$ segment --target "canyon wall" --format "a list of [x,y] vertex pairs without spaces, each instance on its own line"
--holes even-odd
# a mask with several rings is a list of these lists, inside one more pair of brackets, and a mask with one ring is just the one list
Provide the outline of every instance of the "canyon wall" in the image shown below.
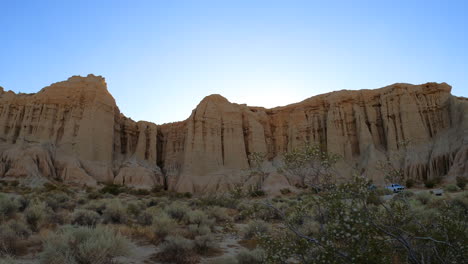
[[[206,192],[226,189],[235,184],[262,184],[265,189],[274,192],[293,184],[288,178],[281,174],[282,154],[306,143],[317,144],[327,151],[339,154],[342,158],[337,165],[338,173],[346,179],[354,170],[366,175],[379,184],[384,183],[383,173],[377,169],[379,162],[389,160],[397,167],[403,168],[407,177],[418,181],[438,177],[451,181],[458,175],[468,176],[468,100],[450,95],[451,87],[446,84],[429,83],[421,85],[397,84],[375,90],[339,91],[312,97],[296,104],[269,109],[232,103],[220,95],[211,95],[202,100],[186,121],[159,125],[144,121],[136,122],[121,114],[102,77],[90,75],[86,77],[75,76],[63,82],[56,83],[35,94],[17,94],[0,90],[0,177],[4,180],[17,179],[30,184],[38,184],[48,181],[60,181],[70,184],[94,186],[101,182],[122,184],[140,188],[151,188],[156,185],[183,192]],[[262,165],[267,174],[264,179],[249,178],[250,153],[264,153],[268,159]]]

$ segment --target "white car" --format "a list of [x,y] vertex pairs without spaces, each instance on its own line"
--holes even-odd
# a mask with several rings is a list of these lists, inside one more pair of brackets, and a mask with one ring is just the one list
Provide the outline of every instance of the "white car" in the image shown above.
[[397,184],[392,184],[386,187],[386,188],[390,190],[395,193],[402,191],[406,188],[405,187],[401,185]]

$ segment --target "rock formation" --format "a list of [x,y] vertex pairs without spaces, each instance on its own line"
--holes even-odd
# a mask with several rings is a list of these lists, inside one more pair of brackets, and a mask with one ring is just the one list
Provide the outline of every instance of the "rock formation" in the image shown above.
[[[235,184],[260,181],[266,190],[276,192],[288,185],[288,180],[276,170],[282,164],[282,154],[306,143],[320,144],[326,150],[344,157],[338,165],[340,175],[349,176],[353,168],[373,179],[376,183],[383,184],[383,174],[376,169],[379,161],[390,160],[396,166],[404,169],[405,177],[420,180],[442,177],[449,181],[460,174],[468,177],[468,100],[450,95],[451,87],[446,84],[429,83],[421,85],[397,84],[374,90],[338,91],[309,98],[299,103],[271,109],[235,104],[219,95],[211,95],[202,100],[186,121],[159,125],[147,122],[136,122],[121,114],[102,77],[90,75],[86,77],[74,76],[63,82],[55,83],[35,94],[18,94],[0,89],[0,179],[5,180],[16,179],[31,184],[53,181],[62,181],[69,184],[94,186],[101,182],[122,184],[138,188],[151,188],[156,185],[183,192],[204,192],[224,189]],[[249,154],[254,152],[265,153],[268,160],[263,165],[267,172],[266,179],[247,179],[250,166]]]

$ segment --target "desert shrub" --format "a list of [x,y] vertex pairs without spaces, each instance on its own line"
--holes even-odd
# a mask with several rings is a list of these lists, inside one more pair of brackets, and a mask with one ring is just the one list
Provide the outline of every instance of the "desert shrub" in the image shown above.
[[238,264],[260,264],[265,263],[266,256],[264,251],[260,249],[255,249],[250,251],[246,249],[244,249],[237,254],[236,257]]
[[45,203],[43,202],[34,202],[28,206],[24,212],[24,216],[27,223],[34,232],[38,231],[40,226],[45,219],[48,213],[47,207]]
[[23,245],[21,244],[21,240],[28,238],[31,234],[31,232],[27,226],[24,223],[16,221],[12,221],[7,224],[0,226],[0,256],[12,255],[16,255],[25,249]]
[[149,198],[151,199],[147,199],[145,200],[147,208],[148,207],[154,207],[159,205],[160,203],[159,199],[157,198]]
[[302,233],[306,235],[313,235],[318,233],[320,229],[320,223],[312,219],[308,218],[306,219],[305,219],[299,227],[298,230]]
[[415,195],[414,192],[408,190],[404,190],[395,194],[394,199],[407,199],[414,196]]
[[180,264],[191,263],[197,263],[197,257],[194,251],[195,245],[193,241],[180,236],[168,236],[165,241],[161,246],[161,251],[158,255],[161,260],[168,262]]
[[144,210],[146,211],[141,212],[137,218],[137,223],[144,226],[148,226],[152,224],[153,222],[153,216],[148,210]]
[[17,212],[19,207],[18,203],[14,200],[8,197],[4,196],[0,196],[0,221],[6,220],[7,219],[11,217]]
[[407,179],[405,182],[406,187],[408,188],[412,188],[414,186],[415,182],[413,179]]
[[179,202],[175,202],[166,207],[165,210],[166,212],[170,217],[179,221],[183,220],[186,217],[187,213],[189,210],[187,206]]
[[429,180],[424,181],[424,184],[426,188],[430,189],[435,187],[436,183],[436,181],[435,180],[431,180],[427,179]]
[[109,204],[108,204],[103,212],[103,219],[104,223],[124,224],[127,223],[128,219],[127,215],[127,211],[126,209],[119,200],[111,200]]
[[195,246],[196,251],[200,253],[204,253],[211,249],[216,247],[215,238],[213,234],[212,233],[208,233],[208,234],[197,236],[196,236],[194,240]]
[[226,208],[224,208],[217,206],[212,206],[214,207],[209,207],[206,211],[208,216],[215,219],[217,221],[215,222],[223,223],[228,222],[232,222],[232,217],[229,216]]
[[165,238],[168,235],[172,233],[177,226],[173,219],[166,214],[159,214],[153,218],[153,222],[151,227],[153,231],[157,238],[157,239],[161,240]]
[[190,224],[194,224],[198,226],[205,225],[209,227],[213,226],[215,222],[215,220],[208,217],[206,213],[200,210],[195,210],[187,213],[187,217],[189,225]]
[[456,179],[456,183],[458,187],[462,190],[464,190],[467,184],[468,180],[466,177],[461,176],[457,176]]
[[251,186],[248,190],[248,195],[253,198],[257,197],[261,197],[265,195],[265,191],[259,186],[255,185],[256,186]]
[[372,194],[371,192],[367,198],[367,203],[370,204],[377,205],[381,203],[382,203],[382,201],[381,197],[374,192]]
[[102,193],[96,191],[92,191],[88,193],[87,196],[88,199],[94,200],[102,198]]
[[155,193],[156,194],[160,193],[164,191],[164,186],[160,185],[156,185],[151,189],[151,193]]
[[238,216],[237,214],[238,219],[245,219],[249,218],[254,219],[259,219],[267,221],[277,219],[281,218],[277,211],[263,204],[259,203],[251,203],[249,204],[245,203],[241,205],[240,205],[238,209],[240,212]]
[[105,199],[103,200],[93,200],[89,203],[83,207],[86,209],[94,211],[101,215],[103,214],[107,206],[110,202],[110,201]]
[[75,225],[88,226],[94,226],[99,222],[100,216],[99,214],[93,211],[84,209],[78,209],[73,212],[73,213],[71,217],[72,218],[71,223]]
[[187,231],[188,232],[187,236],[191,238],[195,238],[197,236],[205,235],[211,233],[211,228],[205,225],[197,226],[199,225],[191,224],[193,225],[189,225]]
[[460,190],[458,186],[454,184],[448,184],[450,185],[446,185],[444,188],[445,191],[450,192],[456,192]]
[[111,229],[100,226],[94,228],[88,227],[79,227],[65,226],[46,238],[43,251],[39,254],[40,263],[49,264],[78,263],[101,263],[103,264],[112,263],[114,257],[130,255],[130,244],[128,240]]
[[209,262],[209,264],[238,264],[237,259],[235,257],[231,256],[224,256],[226,257],[222,257],[214,259]]
[[16,196],[15,200],[18,206],[18,210],[21,212],[22,212],[28,207],[30,200],[25,197],[21,195],[17,197]]
[[18,264],[23,263],[22,261],[14,259],[12,256],[7,256],[3,257],[0,257],[0,264]]
[[60,208],[72,208],[74,203],[70,203],[70,198],[66,193],[62,192],[51,192],[46,194],[46,196],[44,200],[47,206],[51,208],[52,210],[56,211]]
[[103,188],[98,191],[103,194],[118,195],[122,193],[128,192],[128,188],[122,185],[110,184],[108,184],[103,187]]
[[70,213],[67,211],[60,211],[54,212],[56,211],[49,210],[45,217],[44,222],[50,225],[62,225],[70,223]]
[[127,210],[128,214],[129,214],[136,217],[142,212],[145,208],[146,207],[144,202],[140,201],[132,201],[127,204]]
[[378,188],[374,191],[377,195],[381,196],[386,195],[390,195],[394,193],[390,190],[386,188]]
[[271,229],[269,224],[261,220],[251,220],[244,229],[243,231],[243,235],[244,239],[251,239],[257,235],[269,233]]
[[432,197],[430,193],[426,192],[420,192],[413,197],[424,205],[428,204],[432,199]]
[[241,201],[241,199],[237,197],[234,197],[230,195],[223,194],[219,195],[212,194],[208,194],[201,197],[197,200],[198,205],[202,207],[213,206],[219,206],[221,207],[234,209],[237,208]]
[[137,195],[146,196],[144,195],[149,195],[151,193],[150,190],[144,189],[131,189],[130,192],[130,194]]

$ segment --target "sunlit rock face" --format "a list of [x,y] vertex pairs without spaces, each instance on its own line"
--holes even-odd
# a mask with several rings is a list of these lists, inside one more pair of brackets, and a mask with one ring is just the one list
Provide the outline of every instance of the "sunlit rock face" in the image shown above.
[[[282,154],[306,143],[319,144],[323,149],[340,155],[342,159],[337,166],[339,175],[343,178],[351,177],[353,171],[366,175],[379,184],[383,183],[383,173],[377,169],[378,162],[390,158],[396,166],[404,169],[405,177],[420,180],[441,177],[450,182],[458,175],[468,176],[468,100],[450,95],[451,87],[446,84],[429,83],[421,85],[396,84],[376,90],[338,91],[313,97],[296,104],[271,109],[235,104],[219,95],[211,95],[202,100],[186,121],[159,125],[148,122],[136,122],[121,114],[102,77],[89,75],[85,77],[74,76],[63,82],[55,83],[35,94],[17,94],[0,90],[0,177],[4,180],[16,179],[32,185],[48,181],[61,181],[68,184],[94,186],[101,182],[113,183],[148,189],[158,185],[180,192],[207,192],[224,190],[239,183],[262,184],[271,194],[295,184],[276,169],[282,164]],[[268,160],[264,164],[265,177],[250,177],[249,154],[254,152],[265,153]]]

